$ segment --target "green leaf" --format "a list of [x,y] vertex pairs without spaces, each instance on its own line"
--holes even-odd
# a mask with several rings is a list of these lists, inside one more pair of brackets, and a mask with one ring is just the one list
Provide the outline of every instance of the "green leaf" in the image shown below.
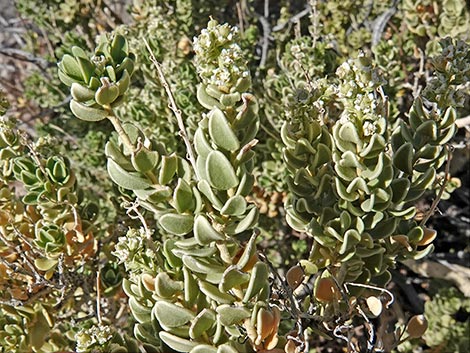
[[163,254],[171,267],[174,268],[178,268],[182,267],[183,264],[181,259],[174,255],[173,251],[171,251],[175,248],[175,244],[176,240],[172,238],[165,240],[163,244]]
[[202,84],[198,86],[197,91],[197,99],[201,105],[207,109],[211,110],[215,107],[219,108],[223,108],[222,107],[218,100],[211,96],[207,93],[205,85]]
[[129,87],[130,83],[130,77],[127,71],[128,70],[124,70],[120,79],[116,82],[116,86],[118,87],[119,91],[119,95],[121,96],[126,92]]
[[239,195],[236,195],[229,198],[223,207],[220,211],[220,213],[224,215],[235,216],[240,216],[244,214],[246,210],[246,202],[245,198]]
[[[78,118],[85,121],[93,122],[100,121],[106,119],[108,115],[107,111],[100,108],[91,107],[80,103],[73,99],[70,102],[70,108],[73,114]],[[98,107],[100,106],[94,105]]]
[[208,298],[215,301],[216,303],[221,304],[232,304],[235,300],[235,298],[231,295],[227,293],[222,292],[215,286],[211,284],[201,280],[199,281],[198,281],[200,289]]
[[94,98],[95,92],[95,91],[88,88],[79,83],[73,82],[71,85],[71,92],[72,98],[78,102],[85,102],[90,100]]
[[209,247],[197,248],[197,243],[193,246],[195,247],[187,248],[176,248],[172,250],[173,254],[174,254],[179,257],[182,258],[183,255],[188,255],[194,257],[210,257],[214,255],[217,251],[217,248],[213,247]]
[[200,192],[210,201],[212,205],[215,209],[220,210],[223,206],[221,202],[212,189],[209,184],[206,180],[201,180],[197,185]]
[[439,124],[441,129],[444,129],[449,127],[454,123],[457,118],[457,113],[455,108],[453,107],[448,107],[442,119]]
[[177,171],[178,159],[177,155],[174,153],[168,156],[163,156],[162,159],[161,167],[158,179],[159,179],[159,184],[164,185],[170,182]]
[[105,67],[106,71],[106,72],[109,78],[112,82],[116,82],[117,79],[115,70],[114,69],[111,65],[109,65]]
[[159,218],[159,223],[164,230],[171,234],[181,236],[189,233],[193,228],[193,215],[187,215],[172,213],[167,213]]
[[225,236],[221,233],[214,229],[206,217],[200,214],[196,216],[194,224],[194,236],[197,241],[199,245],[207,245],[214,241],[220,240],[224,240]]
[[72,46],[71,49],[73,56],[77,57],[88,58],[88,56],[84,50],[80,47],[76,46]]
[[42,258],[36,258],[34,262],[37,269],[41,271],[48,271],[55,267],[58,263],[58,260],[56,259]]
[[182,260],[184,265],[194,273],[205,274],[205,275],[210,274],[215,274],[220,275],[220,279],[221,278],[225,269],[225,267],[217,263],[216,260],[208,258],[198,258],[187,255],[183,255]]
[[423,122],[416,130],[416,134],[420,134],[424,135],[433,141],[437,139],[437,132],[438,134],[437,126],[436,122],[432,120],[430,120]]
[[102,86],[96,91],[95,95],[95,99],[98,104],[102,105],[106,105],[110,104],[116,100],[118,98],[119,94],[119,89],[116,85],[112,84],[106,86]]
[[201,128],[198,128],[195,133],[194,136],[194,145],[197,155],[203,158],[207,158],[208,155],[213,149],[210,144],[204,132]]
[[174,192],[173,198],[173,202],[176,209],[179,213],[183,213],[193,208],[194,206],[193,191],[189,184],[183,179],[179,178],[177,185]]
[[[214,325],[216,321],[216,315],[214,311],[210,309],[205,308],[193,319],[189,330],[189,334],[192,339],[197,339],[205,332],[211,329]],[[206,352],[208,351],[203,351]]]
[[216,347],[204,344],[200,344],[192,349],[190,352],[191,353],[217,353],[217,349]]
[[164,301],[157,301],[154,306],[153,311],[154,315],[162,326],[171,328],[183,326],[195,317],[194,313],[187,309],[172,303]]
[[111,44],[111,48],[110,53],[113,59],[116,64],[121,62],[127,55],[128,50],[128,46],[126,38],[124,36],[117,34],[119,35],[115,35]]
[[129,172],[125,170],[111,158],[108,158],[107,167],[108,172],[112,180],[118,185],[125,189],[132,190],[142,190],[147,188],[151,186],[151,182],[147,179],[142,177],[137,173]]
[[[239,106],[237,109],[238,112],[232,124],[232,129],[239,130],[246,129],[250,126],[255,126],[259,123],[258,114],[258,105],[257,101],[253,95],[248,93],[243,93],[242,95],[243,105]],[[257,132],[257,126],[253,132],[256,134]]]
[[238,139],[232,129],[223,112],[219,109],[215,109],[210,112],[208,119],[208,126],[210,137],[219,148],[229,151],[237,151],[240,147],[240,143]]
[[207,156],[206,167],[206,172],[208,180],[212,187],[221,190],[227,190],[234,187],[238,185],[239,181],[231,164],[229,160],[225,156],[222,152],[218,151],[213,151]]
[[116,144],[111,140],[106,143],[104,150],[105,155],[106,153],[106,157],[111,158],[124,169],[132,169],[132,165],[129,161],[128,157],[124,155]]
[[392,202],[396,204],[402,201],[403,201],[407,194],[411,184],[409,180],[405,178],[401,178],[397,179],[394,179],[391,184],[392,192]]
[[220,321],[224,326],[230,326],[234,325],[239,324],[246,318],[251,317],[251,311],[244,307],[240,307],[232,306],[224,304],[219,306],[216,310]]
[[357,132],[356,128],[352,122],[346,122],[344,125],[343,123],[339,129],[339,130],[338,134],[341,139],[345,141],[354,143],[355,144],[360,144],[361,140]]
[[32,324],[30,330],[31,344],[35,350],[39,350],[45,343],[45,339],[48,335],[50,331],[50,327],[47,318],[44,316],[49,314],[47,312],[44,308],[38,312],[33,325]]
[[240,181],[239,185],[237,189],[236,194],[244,197],[248,196],[251,192],[252,191],[255,179],[253,175],[250,173],[244,173]]
[[182,338],[167,332],[161,331],[160,333],[159,331],[159,336],[162,341],[172,349],[178,352],[188,352],[190,351],[199,344],[198,342],[194,342],[184,338]]
[[119,64],[118,64],[115,71],[118,75],[125,70],[128,72],[129,76],[133,76],[131,75],[133,74],[135,65],[134,60],[129,57],[127,57]]
[[361,237],[358,231],[354,229],[348,229],[345,233],[343,238],[343,242],[339,252],[340,255],[343,255],[355,245],[360,241]]
[[88,84],[95,70],[95,66],[88,58],[79,56],[75,58],[77,62],[80,69],[83,80],[86,84]]
[[158,296],[165,298],[169,298],[173,297],[177,293],[183,291],[183,283],[179,281],[175,281],[165,272],[160,272],[155,279],[155,290]]
[[431,187],[434,182],[436,178],[436,170],[430,166],[419,178],[412,182],[411,187],[411,188],[425,190]]
[[239,269],[243,269],[248,263],[252,258],[256,251],[256,245],[257,233],[255,232],[254,231],[252,235],[246,244],[240,257],[236,265]]
[[139,303],[135,298],[136,297],[130,297],[128,303],[129,306],[131,310],[133,317],[140,323],[148,322],[151,320],[151,316],[152,308],[147,307]]
[[96,77],[91,77],[91,78],[88,84],[88,88],[89,88],[94,91],[95,91],[99,88],[101,84],[100,80]]
[[183,267],[182,270],[183,270],[184,286],[184,299],[188,306],[193,305],[200,293],[197,281],[196,280],[193,275],[187,267]]
[[250,275],[240,270],[237,267],[234,266],[227,268],[222,277],[222,279],[218,286],[219,290],[224,291],[222,292],[227,292],[233,288],[241,285],[248,282],[250,278]]
[[22,202],[27,205],[34,205],[39,203],[39,198],[40,200],[41,193],[37,192],[29,192],[22,198]]
[[133,167],[138,171],[145,173],[154,169],[157,165],[160,157],[157,151],[151,151],[144,147],[135,153],[131,155],[131,159]]
[[59,68],[63,70],[65,74],[66,74],[70,77],[76,80],[81,81],[83,80],[82,73],[79,65],[76,59],[70,55],[69,54],[65,54],[62,59],[62,60],[59,64]]
[[243,303],[247,303],[250,299],[259,294],[262,289],[268,280],[269,274],[269,270],[266,264],[262,262],[257,262],[254,266],[251,273],[250,280],[243,299]]
[[231,107],[235,105],[240,101],[241,97],[240,93],[236,92],[235,93],[223,94],[221,96],[219,100],[225,107]]
[[257,207],[252,207],[251,209],[243,219],[239,221],[235,221],[226,226],[225,232],[226,230],[227,234],[239,234],[244,231],[254,226],[256,223],[258,219],[259,214],[258,209]]
[[413,174],[413,153],[414,151],[412,143],[405,143],[404,145],[400,146],[393,156],[393,164],[395,167],[409,175]]

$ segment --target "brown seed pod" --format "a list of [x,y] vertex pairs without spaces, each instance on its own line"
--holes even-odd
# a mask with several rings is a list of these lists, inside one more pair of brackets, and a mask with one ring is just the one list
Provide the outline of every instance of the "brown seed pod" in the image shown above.
[[177,45],[178,49],[185,55],[187,55],[191,52],[192,48],[191,41],[188,37],[184,37],[180,39]]
[[374,296],[369,296],[366,300],[367,306],[370,312],[373,316],[374,317],[378,317],[382,312],[383,307],[382,303],[380,299]]
[[410,337],[413,338],[417,338],[422,337],[422,336],[426,331],[428,327],[428,323],[426,318],[422,315],[416,315],[412,317],[411,317],[408,323],[406,330]]
[[255,252],[250,258],[248,262],[242,269],[242,271],[246,272],[250,271],[259,260],[259,258],[257,254]]
[[417,244],[417,245],[422,246],[428,245],[429,244],[435,239],[437,235],[437,231],[433,229],[428,228],[424,228],[424,233],[423,237]]
[[149,291],[152,292],[155,290],[155,278],[152,276],[148,274],[144,273],[145,274],[142,274],[141,278],[143,286]]
[[255,342],[256,345],[260,345],[263,340],[273,331],[274,321],[274,316],[272,312],[264,308],[260,308],[257,314],[257,338]]
[[304,272],[301,266],[297,265],[295,265],[288,270],[286,274],[286,279],[289,286],[292,290],[295,290],[302,282],[305,276],[304,277]]
[[284,351],[287,353],[297,353],[296,345],[295,344],[293,340],[288,340],[285,346]]
[[327,278],[322,278],[318,281],[316,286],[315,289],[315,298],[320,301],[323,302],[330,302],[336,299],[337,299],[338,291],[335,283],[331,278],[325,277]]

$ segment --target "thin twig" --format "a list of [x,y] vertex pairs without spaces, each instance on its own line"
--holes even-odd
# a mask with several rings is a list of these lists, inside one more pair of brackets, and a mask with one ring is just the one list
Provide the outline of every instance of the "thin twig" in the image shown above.
[[347,282],[345,283],[346,289],[348,285],[353,286],[365,288],[374,290],[387,293],[387,295],[391,298],[387,301],[386,305],[387,310],[393,303],[394,301],[394,297],[392,293],[388,290],[384,288],[371,285],[357,283],[351,282]]
[[317,0],[309,0],[309,5],[311,9],[311,13],[310,18],[312,25],[312,29],[311,33],[310,33],[313,39],[313,48],[317,47],[316,46],[316,43],[318,39],[318,28],[319,24],[318,21],[319,19],[317,5]]
[[[135,201],[137,202],[126,204],[125,206],[127,209],[126,214],[133,219],[137,219],[141,222],[145,232],[146,236],[147,239],[151,239],[151,237],[153,233],[147,223],[144,217],[138,208],[140,205],[139,201]],[[135,215],[132,215],[131,212],[135,212]]]
[[30,53],[19,49],[11,48],[2,48],[4,47],[0,48],[0,54],[19,60],[33,63],[43,70],[51,66],[53,64],[42,58],[38,57],[37,57]]
[[281,30],[289,24],[293,23],[297,23],[301,18],[309,14],[311,10],[311,6],[309,5],[307,5],[305,9],[293,16],[287,21],[277,25],[272,28],[272,32],[277,32]]
[[419,85],[419,79],[423,76],[425,72],[424,68],[425,62],[425,56],[423,51],[419,48],[418,47],[419,56],[420,54],[419,71],[414,74],[413,93],[413,97],[418,97],[422,88]]
[[99,325],[103,324],[102,323],[101,314],[101,305],[100,301],[101,301],[100,281],[101,275],[99,269],[96,273],[96,289],[97,293],[96,300],[96,314]]
[[[108,10],[110,15],[114,18],[114,26],[123,24],[124,22],[120,15],[109,5],[108,5],[106,1],[102,0],[102,2],[104,6],[104,8]],[[109,14],[104,13],[107,15]]]
[[394,16],[398,9],[397,5],[398,1],[394,0],[394,1],[391,7],[378,17],[375,20],[373,25],[372,46],[372,47],[376,46],[379,42],[381,38],[382,34],[385,29],[385,27],[390,19]]
[[259,66],[262,68],[265,66],[267,59],[268,52],[269,46],[269,37],[271,33],[271,28],[269,22],[269,0],[265,0],[264,3],[264,12],[263,16],[259,15],[258,14],[258,19],[260,22],[262,26],[263,31],[262,44],[262,52]]
[[239,24],[240,33],[243,35],[244,33],[244,17],[241,5],[239,1],[236,4],[238,20]]
[[429,219],[434,213],[436,209],[438,204],[441,199],[446,187],[449,178],[450,172],[450,163],[452,159],[452,153],[451,146],[447,145],[445,147],[447,151],[448,155],[448,158],[446,163],[445,170],[444,181],[429,210],[425,216],[420,222],[420,226],[423,227]]
[[129,137],[123,128],[119,120],[112,109],[110,108],[106,110],[108,111],[107,119],[113,124],[114,128],[118,134],[125,146],[133,153],[137,150],[136,146],[131,142]]
[[172,111],[176,117],[181,136],[185,144],[189,160],[191,164],[196,175],[196,179],[200,181],[200,178],[196,163],[195,155],[192,144],[189,140],[185,125],[183,119],[181,111],[177,106],[176,102],[170,87],[164,75],[163,70],[161,64],[157,60],[153,52],[146,39],[144,37],[143,40],[150,54],[150,59],[155,66],[157,70],[159,78],[167,94],[169,101],[169,106]]
[[70,102],[72,98],[70,94],[60,103],[52,107],[45,109],[41,110],[38,114],[32,116],[23,122],[26,124],[36,120],[36,119],[40,119],[44,117],[54,113],[60,108],[67,106]]
[[470,115],[469,115],[462,118],[457,119],[455,122],[456,126],[459,128],[465,127],[470,125]]

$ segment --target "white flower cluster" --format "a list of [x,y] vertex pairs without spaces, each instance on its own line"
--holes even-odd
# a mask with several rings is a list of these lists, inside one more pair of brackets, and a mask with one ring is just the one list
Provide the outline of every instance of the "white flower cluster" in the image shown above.
[[244,64],[242,68],[239,63],[242,57],[242,52],[240,47],[236,44],[229,44],[231,45],[227,48],[222,49],[219,58],[219,66],[213,70],[213,74],[210,78],[211,83],[217,86],[227,87],[230,86],[234,78],[248,77],[250,74],[248,69]]
[[211,84],[220,87],[229,87],[234,85],[239,78],[248,77],[250,73],[242,55],[242,50],[238,44],[234,43],[238,35],[238,31],[237,27],[231,27],[227,24],[219,25],[215,20],[211,20],[208,25],[207,29],[203,29],[200,35],[193,40],[193,46],[196,56],[196,64],[198,72],[204,83],[208,85]]
[[126,235],[118,238],[118,242],[115,247],[113,254],[118,260],[119,263],[126,263],[127,261],[131,261],[134,255],[142,250],[142,240],[145,236],[145,232],[142,228],[138,231],[134,229],[129,229]]
[[213,20],[209,21],[208,28],[202,29],[201,33],[198,37],[194,37],[193,42],[193,47],[196,54],[197,55],[201,56],[219,47],[223,47],[231,42],[238,34],[238,27],[230,27],[227,23],[222,25],[217,24],[217,22]]
[[75,339],[77,343],[76,350],[77,353],[85,352],[89,352],[92,347],[96,346],[101,347],[112,338],[112,332],[110,326],[101,325],[93,326],[88,329],[82,329],[75,335]]
[[364,136],[371,136],[377,130],[373,122],[383,117],[377,112],[378,104],[378,99],[376,89],[383,83],[383,79],[381,78],[377,69],[372,67],[370,59],[361,53],[356,60],[349,60],[345,62],[338,68],[336,73],[342,81],[337,88],[337,94],[342,100],[345,108],[339,122],[343,122],[352,120],[364,122],[362,129]]
[[465,103],[466,96],[470,91],[470,52],[469,45],[462,41],[453,42],[450,38],[444,38],[440,44],[443,48],[441,54],[433,59],[433,64],[436,69],[436,71],[428,83],[423,92],[423,96],[429,101],[438,103],[441,106],[445,106],[450,105],[458,107],[462,107]]

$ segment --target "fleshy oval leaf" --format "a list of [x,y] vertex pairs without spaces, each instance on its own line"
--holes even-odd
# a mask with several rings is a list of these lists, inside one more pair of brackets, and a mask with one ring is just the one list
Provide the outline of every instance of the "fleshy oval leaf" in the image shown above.
[[251,312],[247,308],[238,306],[232,306],[226,304],[218,306],[216,310],[218,315],[218,318],[222,324],[222,325],[226,326],[230,326],[234,325],[239,324],[246,318],[251,317]]
[[393,156],[393,165],[401,171],[402,171],[409,175],[413,174],[413,145],[410,143],[405,143],[404,145],[400,146]]
[[80,119],[85,121],[92,122],[100,121],[105,119],[109,115],[105,110],[88,106],[78,102],[73,99],[70,102],[70,109],[75,116]]
[[235,151],[239,149],[240,143],[238,139],[232,129],[223,112],[219,109],[213,109],[209,115],[208,127],[210,136],[213,141],[220,148],[229,151]]
[[125,189],[132,190],[142,190],[147,188],[151,186],[151,182],[147,179],[142,177],[137,173],[129,172],[124,169],[111,158],[108,158],[107,166],[108,172],[112,180],[118,185]]
[[220,240],[224,240],[225,238],[223,234],[214,229],[206,217],[202,215],[197,215],[194,224],[194,236],[197,241],[199,245],[205,245],[209,244],[214,241]]
[[153,311],[157,319],[162,326],[173,328],[176,327],[180,327],[184,325],[194,318],[195,316],[193,312],[187,309],[169,302],[163,301],[157,301],[154,306]]
[[159,218],[159,223],[164,230],[171,234],[181,236],[189,233],[193,228],[194,219],[192,215],[181,214],[171,213],[167,213]]
[[238,178],[230,162],[227,158],[222,152],[218,151],[213,151],[207,156],[206,167],[206,173],[208,180],[212,187],[221,190],[227,190],[237,186],[239,182]]
[[163,331],[161,331],[160,333],[159,331],[159,336],[162,341],[172,349],[178,352],[188,352],[190,351],[200,343],[196,342],[183,338],[177,336],[167,332]]
[[223,207],[220,211],[220,213],[224,215],[235,216],[240,216],[244,214],[247,206],[245,198],[239,195],[236,195],[229,198]]

